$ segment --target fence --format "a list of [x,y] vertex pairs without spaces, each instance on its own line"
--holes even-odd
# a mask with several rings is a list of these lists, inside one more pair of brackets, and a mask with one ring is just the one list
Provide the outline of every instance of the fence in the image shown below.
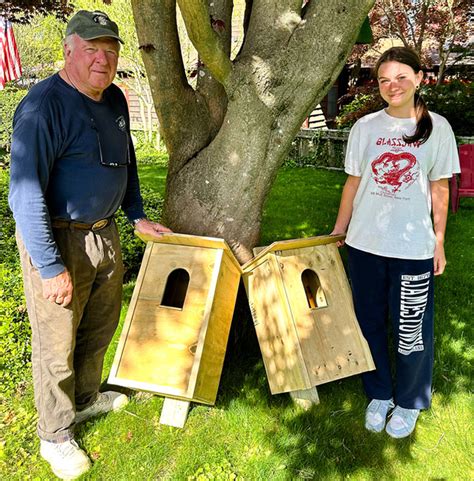
[[345,153],[349,134],[349,130],[337,130],[333,129],[325,130],[301,129],[294,140],[292,148],[289,155],[291,162],[299,166],[308,166],[323,167],[338,170],[343,170]]

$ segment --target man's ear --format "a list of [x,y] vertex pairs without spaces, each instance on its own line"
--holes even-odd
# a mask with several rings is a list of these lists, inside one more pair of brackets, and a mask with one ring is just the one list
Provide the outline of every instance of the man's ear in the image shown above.
[[71,36],[63,41],[63,56],[66,62],[70,57],[73,49],[73,47],[71,44],[72,42]]
[[72,50],[69,44],[65,42],[64,41],[63,48],[63,55],[65,60],[68,60],[69,56],[70,57]]

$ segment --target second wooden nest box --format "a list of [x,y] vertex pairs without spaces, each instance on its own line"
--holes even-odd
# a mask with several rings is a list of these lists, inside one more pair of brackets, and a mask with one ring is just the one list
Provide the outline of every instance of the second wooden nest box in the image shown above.
[[243,266],[243,275],[252,314],[272,394],[309,389],[327,382],[375,369],[368,345],[361,332],[354,312],[350,288],[336,243],[343,237],[322,236],[310,238],[277,242],[259,251],[255,258]]
[[140,236],[144,240],[152,240],[147,245],[109,379],[110,383],[161,394],[165,397],[208,404],[215,404],[241,272],[240,266],[224,240],[179,234],[168,234],[157,240]]

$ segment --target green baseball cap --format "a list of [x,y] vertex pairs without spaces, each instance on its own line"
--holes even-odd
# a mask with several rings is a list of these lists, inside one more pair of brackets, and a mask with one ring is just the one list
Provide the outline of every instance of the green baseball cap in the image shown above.
[[97,10],[93,11],[80,10],[69,21],[66,28],[66,37],[72,34],[76,34],[85,40],[91,40],[103,37],[109,37],[117,39],[123,44],[123,40],[119,36],[119,32],[117,24],[110,19],[106,13]]

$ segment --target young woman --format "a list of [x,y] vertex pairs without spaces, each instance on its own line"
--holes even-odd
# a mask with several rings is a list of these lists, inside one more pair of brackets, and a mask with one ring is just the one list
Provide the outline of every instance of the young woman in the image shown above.
[[[385,109],[361,118],[353,127],[350,134],[344,168],[348,176],[343,191],[338,215],[332,234],[347,233],[346,241],[355,309],[362,331],[370,346],[377,370],[363,374],[363,384],[370,402],[366,410],[365,425],[369,431],[380,432],[384,429],[393,438],[404,438],[413,432],[420,410],[430,407],[433,360],[433,276],[442,274],[446,265],[444,241],[449,196],[448,179],[459,170],[459,162],[454,135],[447,121],[439,115],[429,112],[418,92],[423,76],[419,57],[413,50],[403,47],[393,47],[381,55],[375,69],[381,96],[388,105]],[[396,359],[394,369],[396,375],[393,381],[389,357],[387,320],[390,316]],[[386,424],[387,415],[391,411],[391,417]]]

